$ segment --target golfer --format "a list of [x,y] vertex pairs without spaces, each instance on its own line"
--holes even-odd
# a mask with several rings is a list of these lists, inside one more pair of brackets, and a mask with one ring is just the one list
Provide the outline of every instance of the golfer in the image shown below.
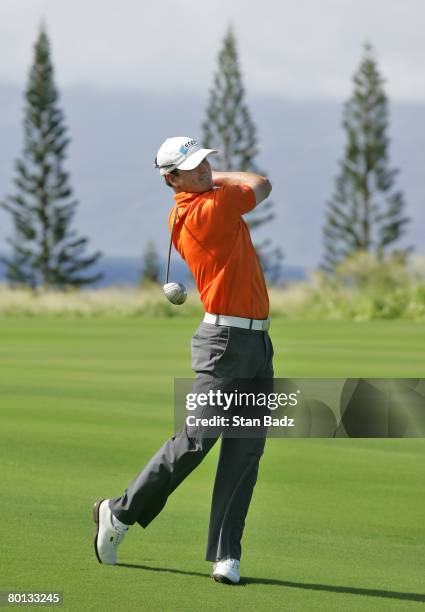
[[[192,339],[192,367],[196,374],[193,388],[197,393],[220,388],[221,382],[243,379],[262,380],[273,378],[273,349],[269,334],[269,300],[263,272],[242,215],[251,211],[271,193],[271,186],[267,178],[248,172],[214,172],[207,158],[218,151],[202,148],[193,138],[175,137],[166,140],[158,150],[155,165],[173,191],[176,203],[169,215],[170,232],[175,218],[172,242],[192,271],[206,313]],[[98,562],[114,565],[117,561],[117,549],[131,525],[137,523],[145,528],[162,510],[169,496],[202,460],[219,437],[220,431],[211,436],[211,428],[185,425],[177,434],[167,440],[120,496],[96,501],[92,512],[97,526],[94,544]],[[240,581],[239,568],[243,530],[258,472],[259,461],[264,449],[265,434],[250,438],[223,435],[212,497],[206,560],[213,562],[212,576],[216,581],[234,584]],[[206,406],[204,414],[209,414],[211,407]]]

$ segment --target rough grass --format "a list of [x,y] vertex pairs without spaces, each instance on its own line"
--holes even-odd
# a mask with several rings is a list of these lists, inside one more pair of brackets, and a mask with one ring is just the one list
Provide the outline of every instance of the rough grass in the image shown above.
[[[202,305],[195,290],[190,291],[186,303],[182,306],[175,306],[168,302],[163,293],[161,287],[153,286],[148,288],[120,287],[113,287],[96,290],[68,291],[41,291],[33,292],[29,289],[11,288],[4,284],[0,284],[0,317],[15,317],[100,318],[109,317],[136,318],[149,316],[188,318],[202,315]],[[379,319],[404,319],[414,321],[425,321],[425,285],[420,285],[376,291],[355,289],[339,284],[331,284],[316,278],[309,282],[291,284],[281,289],[271,288],[269,292],[271,313],[271,317],[280,317],[290,320],[348,320],[363,321]]]

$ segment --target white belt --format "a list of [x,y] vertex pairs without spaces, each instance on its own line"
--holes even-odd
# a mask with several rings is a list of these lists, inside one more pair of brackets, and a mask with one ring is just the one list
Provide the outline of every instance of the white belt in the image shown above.
[[235,327],[259,331],[267,331],[270,326],[270,318],[259,320],[247,318],[206,313],[204,317],[203,321],[218,326],[224,326]]

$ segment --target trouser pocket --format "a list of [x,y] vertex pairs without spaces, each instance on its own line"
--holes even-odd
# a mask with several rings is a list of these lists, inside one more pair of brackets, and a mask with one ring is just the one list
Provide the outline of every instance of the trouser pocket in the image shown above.
[[228,349],[230,336],[230,328],[210,325],[206,326],[205,324],[200,326],[193,336],[191,342],[192,364],[192,369],[196,372],[213,372],[218,363],[224,356]]

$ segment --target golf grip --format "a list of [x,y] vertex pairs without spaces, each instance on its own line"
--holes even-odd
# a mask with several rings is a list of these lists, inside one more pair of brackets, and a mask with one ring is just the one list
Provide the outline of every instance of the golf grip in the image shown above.
[[172,238],[175,224],[177,216],[178,207],[176,205],[176,209],[173,222],[170,239],[169,249],[168,253],[168,257],[166,273],[166,279],[165,284],[169,283],[168,282],[169,276],[170,261],[172,245]]

